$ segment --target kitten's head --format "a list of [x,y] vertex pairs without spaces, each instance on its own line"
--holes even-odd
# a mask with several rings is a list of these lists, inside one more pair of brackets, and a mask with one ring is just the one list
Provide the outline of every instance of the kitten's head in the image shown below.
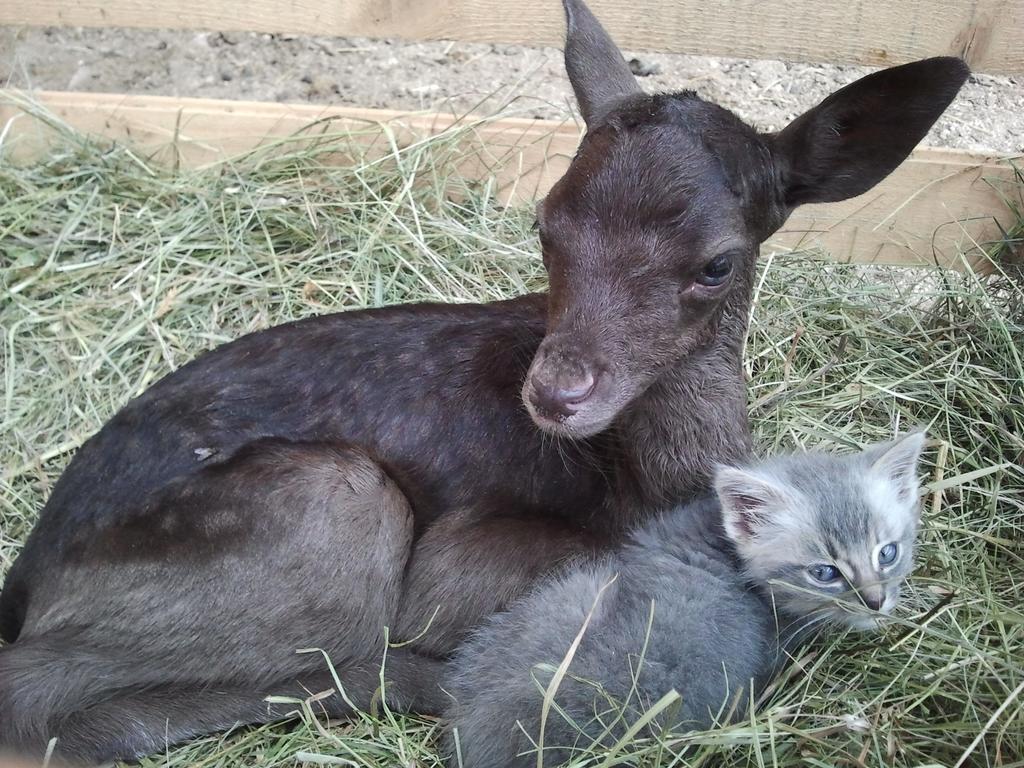
[[725,532],[734,543],[751,579],[771,589],[777,608],[792,620],[822,618],[860,629],[875,628],[880,614],[888,614],[898,601],[901,584],[911,570],[913,549],[919,518],[918,459],[925,439],[923,433],[915,432],[851,455],[797,454],[746,467],[720,467],[715,477],[715,488],[721,502]]

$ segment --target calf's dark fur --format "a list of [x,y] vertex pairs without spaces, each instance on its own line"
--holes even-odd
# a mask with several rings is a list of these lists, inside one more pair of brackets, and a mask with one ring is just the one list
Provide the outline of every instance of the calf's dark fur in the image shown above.
[[589,130],[572,165],[537,211],[550,292],[484,305],[413,305],[309,319],[253,334],[201,356],[133,400],[78,452],[57,484],[5,585],[0,602],[0,634],[11,645],[0,651],[0,746],[38,753],[56,735],[60,755],[80,761],[139,756],[193,735],[279,715],[263,701],[267,694],[329,687],[322,660],[293,651],[316,646],[330,654],[352,703],[366,704],[375,689],[384,625],[399,639],[424,635],[388,658],[388,694],[396,704],[436,712],[436,666],[468,631],[561,561],[615,545],[629,527],[706,486],[713,465],[744,458],[750,447],[740,362],[758,247],[798,204],[856,196],[882,179],[908,154],[955,95],[968,73],[961,61],[942,57],[882,71],[844,88],[777,135],[760,135],[727,111],[690,94],[642,95],[611,40],[580,0],[567,0],[566,66]]

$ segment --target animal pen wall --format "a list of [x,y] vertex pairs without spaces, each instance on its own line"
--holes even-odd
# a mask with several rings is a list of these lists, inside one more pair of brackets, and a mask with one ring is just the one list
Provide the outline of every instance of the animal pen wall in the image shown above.
[[[204,350],[262,327],[330,311],[418,299],[491,300],[542,287],[544,278],[527,215],[483,205],[477,232],[461,226],[481,211],[445,204],[433,187],[408,207],[392,206],[391,194],[414,174],[381,172],[349,199],[363,167],[342,152],[353,140],[382,155],[455,126],[439,155],[465,178],[485,180],[502,200],[525,203],[542,196],[566,168],[580,138],[581,123],[332,106],[100,93],[0,90],[0,163],[26,161],[0,170],[0,254],[0,581],[10,566],[70,455],[130,398]],[[927,528],[909,602],[912,621],[882,639],[815,646],[773,690],[772,709],[739,730],[694,736],[685,748],[703,750],[693,765],[1020,765],[1024,752],[1024,621],[1020,609],[1024,500],[1024,398],[1021,321],[1001,304],[1008,280],[935,270],[824,268],[797,258],[763,260],[745,359],[751,416],[766,452],[802,445],[853,446],[917,424],[930,427]],[[962,55],[976,72],[1024,76],[1024,0],[587,0],[623,49],[871,65],[896,64],[934,55]],[[764,247],[770,252],[801,248],[845,262],[997,269],[988,257],[1020,234],[1023,186],[1018,157],[922,146],[884,182],[853,201],[801,207]],[[429,39],[560,46],[564,27],[558,0],[0,0],[0,25],[176,29]],[[311,764],[440,766],[437,756],[406,747],[436,731],[431,723],[409,738],[374,717],[333,745],[316,719],[306,735],[270,730],[235,734],[230,743],[202,740],[144,765],[287,765]],[[436,295],[428,279],[400,280],[433,261],[456,262],[458,290]],[[390,226],[413,229],[437,207],[443,228],[414,233],[393,247],[362,246]],[[312,166],[326,181],[297,178],[286,150],[319,141]],[[79,137],[57,123],[100,138],[79,155],[65,149]],[[249,201],[233,197],[241,180],[261,189]],[[265,174],[261,164],[280,149],[285,160]],[[225,210],[233,210],[238,227],[220,225]],[[84,219],[95,195],[103,210]],[[132,148],[104,153],[107,140]]]
[[[1024,74],[1024,1],[986,0],[820,2],[813,0],[719,3],[702,0],[641,0],[627,3],[595,0],[592,8],[623,48],[672,52],[887,66],[933,55],[961,55],[977,72]],[[276,139],[358,128],[367,141],[385,146],[380,131],[367,131],[367,126],[386,126],[399,145],[461,123],[474,146],[460,170],[469,178],[495,175],[502,197],[520,202],[540,197],[563,172],[581,134],[575,123],[512,118],[480,120],[471,117],[311,105],[48,91],[33,93],[33,99],[76,130],[127,143],[149,156],[188,166],[210,163]],[[886,182],[862,196],[842,203],[808,206],[797,211],[765,248],[819,251],[841,261],[898,264],[940,264],[957,268],[982,264],[1012,226],[1012,207],[1020,201],[1012,158],[921,146]],[[127,27],[237,31],[560,45],[563,27],[560,4],[554,0],[407,0],[386,3],[379,0],[183,0],[177,3],[130,0],[16,0],[0,4],[0,25]],[[2,138],[15,157],[29,158],[46,151],[53,129],[15,98],[0,103]]]

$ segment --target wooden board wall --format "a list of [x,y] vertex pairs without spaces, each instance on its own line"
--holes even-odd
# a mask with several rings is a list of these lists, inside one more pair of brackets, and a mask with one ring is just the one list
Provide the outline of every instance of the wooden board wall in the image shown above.
[[[998,241],[1013,219],[1006,197],[1020,204],[1021,186],[1015,183],[1013,167],[1001,159],[957,151],[922,148],[877,188],[851,201],[800,208],[766,245],[767,250],[824,249],[832,258],[855,263],[940,264],[958,269],[965,266],[958,253]],[[308,139],[324,132],[355,131],[362,141],[389,151],[380,126],[386,126],[400,145],[453,128],[454,118],[435,114],[407,114],[382,110],[140,96],[45,92],[31,98],[79,131],[131,144],[139,154],[189,167],[219,162],[270,141]],[[574,124],[514,118],[457,123],[470,150],[458,172],[469,178],[496,177],[503,199],[520,202],[541,198],[565,170],[579,141],[579,130]],[[53,141],[53,129],[23,110],[23,98],[0,91],[0,132],[7,155],[24,161],[46,151]]]
[[[962,55],[977,72],[1024,74],[1024,0],[734,0],[728,4],[701,0],[591,0],[592,8],[621,46],[627,49],[791,60],[887,65],[935,55]],[[0,24],[256,31],[316,35],[388,37],[561,46],[563,32],[560,0],[245,0],[180,0],[160,3],[153,0],[5,0],[0,3]]]

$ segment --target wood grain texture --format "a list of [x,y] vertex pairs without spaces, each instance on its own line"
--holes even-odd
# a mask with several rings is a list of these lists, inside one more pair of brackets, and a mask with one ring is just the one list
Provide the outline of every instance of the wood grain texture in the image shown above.
[[[522,119],[459,119],[437,114],[412,114],[381,110],[108,94],[45,92],[33,95],[33,100],[79,131],[132,145],[142,156],[193,167],[222,161],[268,142],[315,141],[326,133],[349,132],[372,152],[389,152],[384,126],[399,146],[442,131],[458,131],[466,151],[458,172],[469,179],[494,179],[501,200],[519,203],[541,198],[567,167],[580,137],[574,124]],[[921,148],[876,189],[850,201],[800,208],[765,246],[768,251],[801,250],[818,251],[844,262],[915,265],[936,263],[957,269],[980,262],[980,249],[966,262],[957,254],[998,242],[1014,219],[1005,199],[1021,204],[1021,187],[1014,183],[1013,167],[1005,160],[958,151]],[[0,91],[0,135],[4,136],[4,152],[15,161],[26,161],[47,151],[54,138],[53,128],[15,104],[20,97]]]
[[[1011,74],[1024,72],[1024,0],[735,0],[727,4],[695,0],[645,0],[641,3],[616,0],[592,0],[592,8],[622,47],[635,50],[877,65],[888,65],[935,55],[961,55],[976,71]],[[180,0],[175,3],[159,3],[154,0],[4,0],[0,5],[0,24],[229,30],[348,36],[391,37],[420,40],[436,39],[560,46],[564,30],[559,0],[295,0]]]

